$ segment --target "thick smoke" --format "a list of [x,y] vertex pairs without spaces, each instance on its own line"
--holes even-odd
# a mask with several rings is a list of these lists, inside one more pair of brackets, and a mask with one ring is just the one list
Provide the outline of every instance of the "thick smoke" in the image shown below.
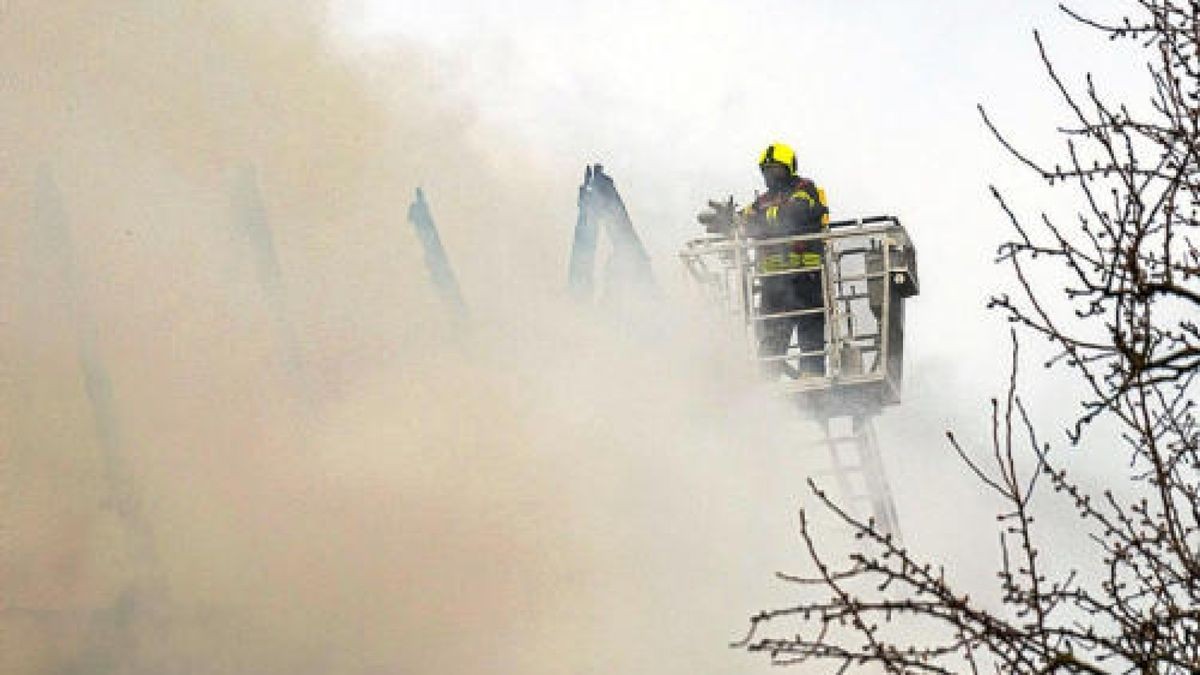
[[[7,74],[0,95],[0,425],[3,547],[0,551],[0,669],[7,673],[366,673],[715,672],[755,665],[723,647],[774,593],[767,576],[799,551],[785,551],[803,476],[824,458],[803,455],[803,427],[784,424],[791,412],[758,397],[734,346],[667,320],[642,326],[560,305],[578,166],[538,166],[472,120],[471,112],[442,89],[447,74],[417,52],[347,56],[329,44],[320,4],[289,1],[49,2],[18,0],[0,8],[0,60]],[[425,185],[473,314],[469,324],[447,314],[431,290],[403,213],[417,184]]]

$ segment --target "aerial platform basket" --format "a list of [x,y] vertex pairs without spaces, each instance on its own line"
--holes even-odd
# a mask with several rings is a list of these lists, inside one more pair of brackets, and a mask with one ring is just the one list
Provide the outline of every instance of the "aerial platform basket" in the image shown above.
[[[735,235],[712,235],[688,241],[680,255],[686,270],[715,304],[744,325],[753,350],[765,321],[816,312],[825,312],[826,338],[821,352],[801,352],[793,340],[783,355],[753,357],[763,361],[783,361],[785,376],[781,385],[785,391],[802,397],[815,411],[834,404],[842,411],[848,406],[861,407],[865,413],[899,402],[903,372],[904,325],[904,300],[919,293],[915,247],[897,217],[884,216],[831,223],[827,232],[767,239],[749,239]],[[763,278],[801,274],[821,276],[824,306],[769,314],[762,312],[758,291]],[[821,266],[766,272],[757,264],[760,250],[784,243],[824,241],[826,253]],[[799,357],[822,355],[826,365],[824,377],[800,376]]]

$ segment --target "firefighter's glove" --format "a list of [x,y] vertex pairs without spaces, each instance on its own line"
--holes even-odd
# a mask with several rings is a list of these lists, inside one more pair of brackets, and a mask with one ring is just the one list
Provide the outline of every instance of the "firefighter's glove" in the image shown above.
[[730,232],[734,227],[735,223],[736,207],[731,199],[725,202],[708,200],[709,209],[697,215],[697,220],[705,226],[706,231],[710,233],[723,234]]

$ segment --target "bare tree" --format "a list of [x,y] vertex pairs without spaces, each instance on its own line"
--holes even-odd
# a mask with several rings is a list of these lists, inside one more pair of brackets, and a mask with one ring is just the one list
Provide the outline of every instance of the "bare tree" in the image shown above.
[[[979,460],[948,433],[950,443],[984,488],[1001,498],[999,602],[977,601],[955,588],[942,570],[841,509],[814,485],[815,495],[864,541],[859,550],[836,564],[818,549],[803,513],[800,530],[817,572],[809,577],[780,576],[812,590],[814,599],[756,615],[741,648],[769,654],[774,662],[825,661],[839,673],[864,665],[891,672],[1200,673],[1200,461],[1194,397],[1200,364],[1200,251],[1194,238],[1200,230],[1200,2],[1136,0],[1128,16],[1111,24],[1061,6],[1068,19],[1145,50],[1152,96],[1137,107],[1103,96],[1089,74],[1082,93],[1074,92],[1059,75],[1038,33],[1034,36],[1049,79],[1072,117],[1070,126],[1058,129],[1065,142],[1063,160],[1048,164],[1014,147],[980,108],[985,124],[1012,155],[1052,184],[1075,191],[1080,209],[1069,225],[1043,214],[1032,224],[1017,216],[997,190],[992,191],[1016,233],[999,251],[998,260],[1012,268],[1020,293],[992,298],[991,305],[1013,322],[1013,370],[1005,398],[994,401],[991,457]],[[1119,427],[1131,455],[1129,484],[1093,494],[1061,469],[1036,430],[1018,393],[1017,363],[1020,339],[1037,335],[1053,344],[1052,372],[1084,384],[1083,406],[1067,428],[1070,443],[1086,443],[1088,429],[1101,420]],[[1073,509],[1091,540],[1099,573],[1053,572],[1047,563],[1065,554],[1037,544],[1030,498],[1042,493]],[[1042,284],[1046,273],[1066,283]],[[785,626],[800,630],[779,637]]]

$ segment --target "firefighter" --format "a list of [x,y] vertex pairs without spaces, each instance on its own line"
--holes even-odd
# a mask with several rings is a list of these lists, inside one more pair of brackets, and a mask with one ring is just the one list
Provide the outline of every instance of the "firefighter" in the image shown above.
[[[792,148],[782,143],[772,143],[760,154],[759,165],[767,190],[741,212],[745,234],[753,240],[823,232],[828,230],[829,215],[824,191],[808,179],[798,175],[796,155]],[[825,248],[822,242],[797,242],[758,248],[757,265],[759,273],[792,273],[760,278],[760,313],[769,314],[824,307],[822,284],[822,256]],[[760,325],[758,352],[761,358],[786,354],[794,330],[800,352],[824,351],[825,312],[815,312],[799,316],[765,320]],[[820,354],[800,358],[798,377],[825,376],[825,356]],[[764,373],[776,378],[786,368],[783,361],[764,362]]]

